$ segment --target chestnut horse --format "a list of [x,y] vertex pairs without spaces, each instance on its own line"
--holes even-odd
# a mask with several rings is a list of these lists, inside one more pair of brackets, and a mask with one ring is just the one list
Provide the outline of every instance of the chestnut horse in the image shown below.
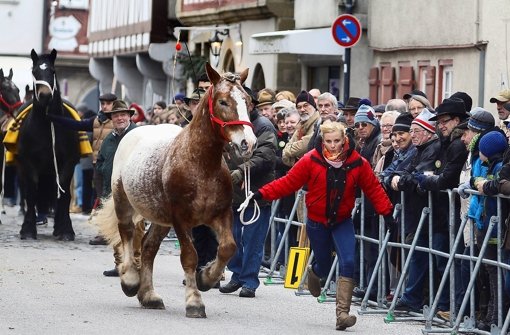
[[[247,107],[250,98],[241,85],[249,74],[247,69],[239,75],[228,73],[221,76],[207,63],[206,70],[212,85],[202,98],[190,124],[183,129],[173,125],[144,126],[133,129],[121,141],[114,158],[112,178],[112,195],[104,201],[103,207],[94,218],[101,231],[113,243],[123,243],[123,259],[119,269],[122,289],[127,296],[137,295],[140,304],[145,308],[164,309],[164,304],[160,296],[155,293],[152,280],[154,259],[164,237],[173,225],[181,247],[180,261],[185,273],[186,285],[185,293],[186,317],[206,318],[205,308],[199,290],[207,291],[220,279],[227,263],[234,253],[236,248],[231,229],[233,217],[232,208],[232,184],[229,171],[222,157],[224,146],[229,142],[237,148],[243,156],[249,158],[257,141],[250,124]],[[196,274],[197,254],[192,242],[191,228],[203,224],[211,227],[217,234],[219,245],[216,258]],[[152,222],[142,241],[140,263],[136,258],[135,231],[134,222],[139,222],[142,217]],[[114,237],[120,232],[120,241]]]

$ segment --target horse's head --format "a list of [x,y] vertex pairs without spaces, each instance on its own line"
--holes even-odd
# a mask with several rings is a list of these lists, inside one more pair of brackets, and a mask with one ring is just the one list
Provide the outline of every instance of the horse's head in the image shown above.
[[244,70],[239,76],[231,73],[220,75],[206,62],[206,72],[212,84],[209,90],[208,95],[207,107],[212,123],[220,126],[223,136],[227,141],[231,142],[243,157],[250,157],[256,144],[256,137],[253,131],[249,116],[248,106],[250,105],[251,99],[242,86],[248,75],[248,69]]
[[12,80],[13,74],[12,68],[9,72],[9,76],[5,77],[2,69],[0,69],[0,109],[7,113],[12,113],[15,109],[21,105],[20,97],[19,94],[19,90]]
[[54,48],[50,54],[44,54],[39,56],[32,48],[31,57],[33,62],[32,71],[34,91],[35,99],[39,101],[48,100],[52,99],[57,88],[57,83],[55,70],[54,66],[57,52]]

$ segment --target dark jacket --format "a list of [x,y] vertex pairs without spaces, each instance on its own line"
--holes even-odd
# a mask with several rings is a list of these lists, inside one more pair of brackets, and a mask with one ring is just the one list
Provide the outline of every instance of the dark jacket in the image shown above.
[[[227,146],[227,151],[224,156],[231,172],[237,170],[244,175],[243,168],[244,164],[248,164],[250,168],[250,180],[251,184],[250,190],[254,192],[264,185],[275,179],[275,168],[277,141],[276,138],[276,130],[271,122],[265,117],[258,115],[258,112],[255,108],[250,114],[250,120],[253,125],[255,135],[257,138],[257,145],[250,159],[246,163],[231,146]],[[240,186],[244,186],[242,182],[233,185],[234,194],[233,195],[233,205],[236,209],[245,199],[245,190]],[[258,201],[259,206],[269,206],[272,204],[267,201]],[[252,201],[249,205],[253,205]]]
[[120,142],[125,135],[132,129],[136,128],[136,124],[130,122],[130,124],[124,133],[120,136],[113,131],[105,137],[100,149],[96,163],[96,168],[99,173],[103,176],[103,194],[97,196],[104,197],[108,197],[111,192],[111,178],[113,167],[113,162],[116,151]]
[[[404,198],[405,204],[404,209],[405,219],[404,226],[406,235],[410,234],[415,232],[419,222],[423,208],[428,206],[428,196],[427,192],[418,190],[418,183],[414,176],[416,173],[421,174],[426,171],[434,171],[436,161],[440,152],[441,147],[441,143],[438,138],[416,147],[417,151],[408,167],[402,171],[398,186],[399,190],[404,192]],[[421,234],[427,234],[428,221],[426,221],[422,227]]]

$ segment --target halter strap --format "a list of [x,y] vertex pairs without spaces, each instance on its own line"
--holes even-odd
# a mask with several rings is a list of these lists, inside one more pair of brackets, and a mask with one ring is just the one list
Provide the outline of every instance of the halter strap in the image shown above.
[[2,94],[0,92],[0,103],[7,108],[7,112],[5,113],[12,115],[12,114],[14,111],[15,110],[23,104],[21,101],[18,101],[12,104],[10,104],[4,99]]
[[210,86],[208,90],[208,101],[209,113],[211,121],[211,123],[214,127],[214,123],[216,123],[220,125],[221,133],[222,137],[227,141],[228,141],[227,137],[225,136],[224,129],[226,126],[243,125],[247,125],[253,128],[253,126],[251,122],[239,120],[231,121],[225,121],[220,119],[214,115],[212,96],[213,90],[213,86]]
[[32,74],[34,90],[34,94],[37,100],[39,101],[39,94],[36,85],[42,85],[46,86],[50,89],[51,93],[52,97],[53,96],[56,88],[56,75],[52,76],[54,77],[53,86],[51,86],[47,81],[41,80],[37,80]]

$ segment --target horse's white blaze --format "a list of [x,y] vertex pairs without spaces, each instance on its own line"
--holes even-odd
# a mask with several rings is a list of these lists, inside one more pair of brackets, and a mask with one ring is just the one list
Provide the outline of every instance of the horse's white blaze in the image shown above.
[[42,70],[46,70],[48,66],[46,63],[43,63],[38,67]]
[[[237,105],[237,112],[239,116],[239,120],[243,121],[250,122],[249,116],[247,108],[245,99],[243,97],[243,93],[236,87],[234,87],[231,92],[231,97],[236,101]],[[243,133],[236,133],[231,137],[232,142],[240,146],[243,140],[246,140],[250,152],[252,151],[257,139],[250,126],[244,125],[243,128]]]

